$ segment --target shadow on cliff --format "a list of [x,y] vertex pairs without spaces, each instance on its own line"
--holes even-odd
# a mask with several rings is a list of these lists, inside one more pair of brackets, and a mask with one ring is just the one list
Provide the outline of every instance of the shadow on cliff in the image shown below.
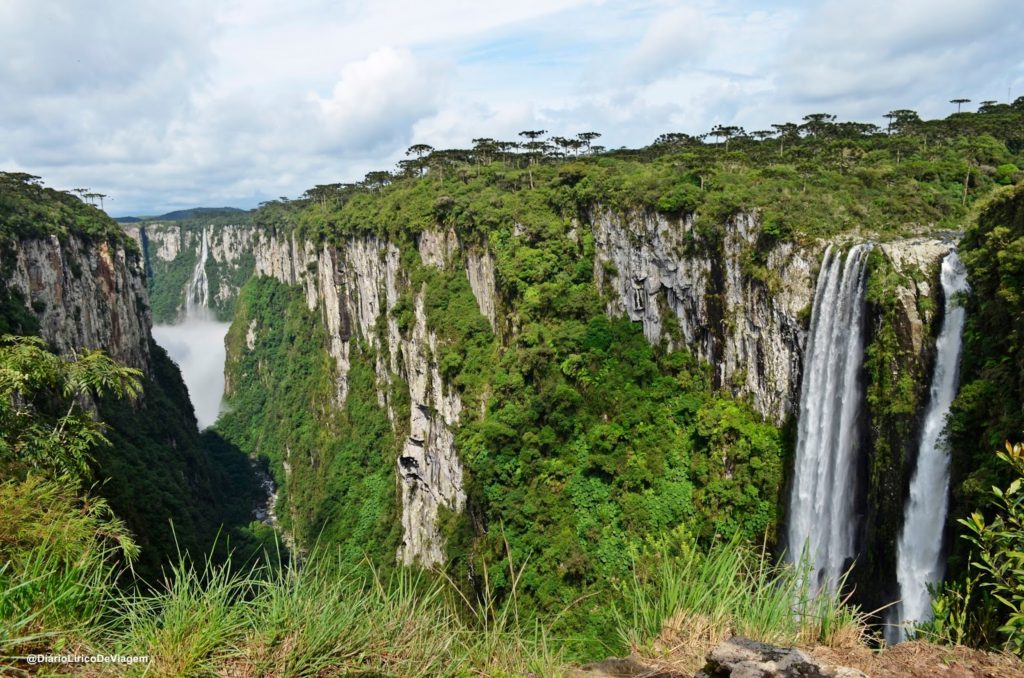
[[100,417],[110,426],[106,434],[112,445],[97,450],[93,458],[99,493],[106,498],[117,515],[126,521],[142,551],[134,570],[146,582],[156,582],[161,572],[184,555],[197,564],[207,559],[222,563],[234,549],[233,563],[248,560],[273,535],[269,527],[254,521],[253,510],[263,499],[263,492],[248,456],[211,429],[200,433],[187,391],[177,367],[157,344],[151,341],[152,373],[145,379],[143,396],[136,402],[106,400],[100,404]]

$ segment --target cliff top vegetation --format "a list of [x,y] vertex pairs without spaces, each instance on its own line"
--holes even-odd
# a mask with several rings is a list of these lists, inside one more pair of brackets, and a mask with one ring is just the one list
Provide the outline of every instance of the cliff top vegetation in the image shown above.
[[86,201],[101,199],[107,196],[81,189],[62,191],[43,186],[41,178],[24,172],[0,172],[0,242],[25,236],[56,235],[63,237],[72,234],[91,240],[115,243],[132,251],[137,251],[137,244],[125,234],[121,227],[99,207]]
[[912,110],[889,111],[886,130],[871,124],[837,121],[834,115],[819,113],[805,116],[801,123],[774,124],[772,130],[746,131],[739,127],[718,126],[705,134],[666,133],[644,148],[609,150],[595,143],[601,134],[586,131],[571,138],[547,135],[546,129],[521,131],[521,140],[474,139],[472,148],[438,150],[424,144],[412,146],[394,171],[370,171],[361,182],[317,185],[295,200],[281,199],[263,203],[254,220],[260,226],[298,229],[306,235],[327,240],[353,233],[420,230],[439,222],[467,235],[564,218],[586,217],[596,209],[649,211],[671,216],[693,215],[710,230],[741,211],[760,213],[764,236],[771,240],[817,238],[849,233],[881,238],[914,235],[939,229],[960,230],[974,202],[999,185],[1013,184],[1024,176],[1024,96],[1009,104],[988,103],[975,112],[956,113],[942,120],[923,120]]

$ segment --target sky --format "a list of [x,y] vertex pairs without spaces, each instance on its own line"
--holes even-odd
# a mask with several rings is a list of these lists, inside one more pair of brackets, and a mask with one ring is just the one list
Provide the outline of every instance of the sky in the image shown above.
[[543,129],[562,137],[595,130],[607,148],[644,146],[663,132],[704,133],[718,123],[756,130],[818,112],[881,125],[886,111],[909,107],[925,117],[944,117],[954,110],[949,99],[1001,101],[1024,95],[1024,15],[1017,0],[799,0],[674,2],[657,0],[456,0],[356,2],[341,0],[0,0],[0,170],[30,172],[56,188],[88,188],[107,195],[106,210],[113,215],[153,215],[190,205],[250,207],[278,196],[295,197],[317,184],[360,180],[369,170],[393,168],[409,146],[422,142],[438,148],[471,147],[473,138],[515,139],[521,130]]

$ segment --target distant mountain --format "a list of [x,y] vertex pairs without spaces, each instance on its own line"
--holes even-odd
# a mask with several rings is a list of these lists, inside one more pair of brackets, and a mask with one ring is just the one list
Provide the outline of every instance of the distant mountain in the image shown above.
[[143,221],[175,221],[198,220],[238,216],[250,213],[252,211],[231,207],[197,207],[174,211],[158,216],[135,217],[133,216],[119,217],[114,220],[120,223],[137,223]]

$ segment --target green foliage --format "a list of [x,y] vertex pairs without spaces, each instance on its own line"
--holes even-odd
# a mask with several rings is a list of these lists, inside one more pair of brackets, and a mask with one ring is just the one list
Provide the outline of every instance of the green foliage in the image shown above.
[[140,393],[140,371],[120,365],[98,350],[85,351],[68,361],[48,351],[40,338],[5,335],[0,338],[0,468],[7,474],[21,475],[30,470],[40,470],[55,476],[62,476],[80,483],[88,478],[89,453],[97,446],[108,443],[102,423],[96,421],[81,405],[82,401],[109,393],[118,398],[135,397]]
[[1001,606],[1003,623],[998,630],[1003,634],[1006,648],[1024,657],[1024,491],[1024,444],[1012,445],[1007,441],[1006,451],[997,453],[996,457],[1013,470],[1013,479],[1006,487],[991,487],[991,508],[996,516],[988,522],[980,512],[973,512],[970,518],[957,521],[968,530],[962,536],[976,548],[977,559],[972,566],[981,573],[981,586],[990,589],[992,596]]
[[[521,342],[504,353],[493,368],[490,404],[482,418],[463,425],[457,438],[461,455],[470,472],[470,502],[489,519],[486,532],[454,538],[449,553],[456,568],[479,568],[485,560],[497,558],[508,545],[514,558],[525,563],[518,595],[525,609],[554,614],[586,597],[563,617],[566,626],[591,652],[612,636],[607,601],[612,583],[628,575],[635,546],[666,531],[684,528],[708,540],[716,534],[754,540],[771,531],[781,480],[781,442],[775,429],[763,423],[743,404],[709,393],[705,371],[683,352],[659,356],[646,341],[638,327],[624,320],[610,321],[588,304],[575,304],[576,315],[594,309],[586,323],[547,305],[536,307],[543,316],[524,328]],[[499,577],[491,583],[499,595],[508,594],[508,582]],[[567,295],[554,291],[551,300]]]
[[145,399],[135,403],[105,399],[99,402],[99,415],[108,424],[107,435],[112,444],[95,450],[93,472],[102,482],[99,491],[132,530],[142,550],[136,569],[142,579],[154,582],[166,562],[180,552],[211,553],[223,560],[230,548],[238,549],[240,560],[262,549],[262,543],[251,535],[248,526],[261,491],[255,481],[248,459],[239,449],[210,432],[200,435],[181,374],[163,349],[150,342],[151,372],[143,382]]
[[[216,428],[234,446],[266,461],[279,488],[277,512],[284,528],[290,531],[301,548],[308,549],[319,541],[340,546],[348,564],[356,567],[367,553],[376,564],[389,565],[394,561],[400,523],[398,519],[395,471],[397,444],[385,411],[378,405],[375,388],[372,355],[366,347],[353,349],[345,405],[340,412],[332,405],[337,393],[335,362],[326,352],[326,335],[316,316],[306,308],[302,291],[267,278],[255,278],[245,285],[237,302],[237,312],[228,336],[228,408]],[[257,337],[255,349],[250,351],[245,340],[251,326]]]
[[102,498],[78,496],[75,484],[60,480],[47,480],[37,475],[29,475],[23,480],[6,480],[0,484],[0,502],[5,516],[0,523],[0,670],[5,656],[24,654],[48,648],[60,649],[63,637],[72,634],[87,633],[91,626],[100,624],[104,613],[105,597],[116,577],[120,562],[133,560],[139,552],[123,523],[116,518]]
[[[961,387],[952,408],[949,431],[953,449],[951,485],[951,518],[965,518],[975,511],[987,512],[990,487],[1002,484],[1005,469],[994,456],[986,452],[1019,434],[1024,428],[1024,319],[1020,312],[1024,299],[1024,184],[1000,190],[981,210],[977,220],[968,227],[959,248],[972,290],[966,301],[966,320],[961,368]],[[954,544],[952,565],[954,572],[964,575],[967,555],[963,544]]]
[[62,238],[72,233],[93,242],[107,242],[121,246],[131,251],[138,251],[135,242],[122,231],[121,227],[101,210],[92,205],[87,204],[71,193],[44,187],[39,177],[23,173],[0,172],[0,242],[28,236],[56,235]]

